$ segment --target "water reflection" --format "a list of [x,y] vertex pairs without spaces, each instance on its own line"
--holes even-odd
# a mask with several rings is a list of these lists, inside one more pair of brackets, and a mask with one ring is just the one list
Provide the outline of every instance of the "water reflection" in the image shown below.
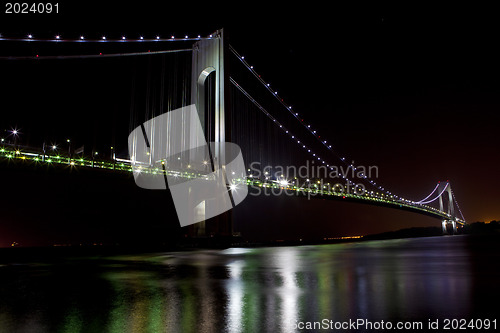
[[215,250],[91,258],[74,258],[48,265],[34,264],[15,265],[11,264],[0,267],[0,332],[246,332],[263,331],[292,332],[298,321],[319,321],[325,318],[337,321],[361,318],[376,320],[423,319],[449,317],[458,318],[470,316],[474,305],[471,262],[473,254],[467,247],[465,237],[436,238],[313,246]]

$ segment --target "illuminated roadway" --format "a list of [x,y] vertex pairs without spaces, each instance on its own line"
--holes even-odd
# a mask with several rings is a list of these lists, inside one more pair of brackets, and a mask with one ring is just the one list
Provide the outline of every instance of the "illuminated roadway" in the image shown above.
[[[356,190],[331,185],[321,179],[303,180],[296,179],[288,180],[258,179],[250,175],[245,179],[237,179],[238,184],[231,184],[232,187],[247,186],[257,191],[272,193],[272,195],[299,196],[326,199],[335,199],[356,202],[405,210],[437,218],[455,222],[456,224],[465,225],[465,221],[446,212],[425,204],[420,204],[416,202],[377,192]],[[73,168],[86,168],[103,169],[127,172],[133,173],[131,161],[126,159],[103,160],[91,159],[87,157],[71,157],[55,154],[45,154],[29,148],[17,149],[5,145],[0,147],[0,159],[4,162],[15,161],[45,165],[54,165],[67,166]],[[161,174],[169,173],[171,175],[190,179],[203,177],[207,175],[191,171],[167,171],[157,168],[152,170],[144,168],[144,172],[151,172]]]

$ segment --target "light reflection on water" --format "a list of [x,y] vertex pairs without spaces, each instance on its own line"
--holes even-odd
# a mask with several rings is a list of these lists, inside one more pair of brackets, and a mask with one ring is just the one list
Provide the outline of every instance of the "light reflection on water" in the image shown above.
[[[37,264],[7,265],[0,267],[0,332],[267,332],[292,332],[297,321],[319,321],[325,318],[338,321],[361,318],[373,320],[387,320],[451,318],[470,318],[479,302],[473,284],[481,282],[482,275],[477,270],[467,237],[447,237],[311,246],[244,249],[210,250],[94,258],[70,258],[56,264],[44,265]],[[499,276],[498,264],[489,265],[490,273]]]

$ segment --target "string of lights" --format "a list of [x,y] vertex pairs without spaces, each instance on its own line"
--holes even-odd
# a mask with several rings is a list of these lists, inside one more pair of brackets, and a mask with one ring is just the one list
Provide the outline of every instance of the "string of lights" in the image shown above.
[[[270,83],[266,82],[258,72],[253,68],[255,67],[251,65],[245,60],[245,56],[240,55],[230,44],[229,49],[236,57],[257,79],[288,112],[296,119],[301,123],[303,127],[307,129],[319,142],[337,158],[343,163],[348,166],[356,170],[356,167],[353,162],[349,164],[346,160],[350,160],[344,157],[340,157],[335,151],[331,145],[329,144],[327,140],[322,139],[320,134],[309,125],[304,120],[298,113],[292,110],[292,106],[286,103],[280,96],[276,90],[272,89]],[[389,190],[386,189],[372,180],[368,180],[368,182],[379,190],[385,192],[386,194],[393,195]],[[393,196],[404,199],[396,195]]]
[[111,43],[118,42],[122,43],[127,42],[140,42],[144,43],[151,42],[168,42],[191,41],[195,41],[215,38],[213,34],[205,37],[198,35],[195,37],[191,37],[187,35],[180,37],[173,35],[169,37],[164,37],[157,35],[152,38],[146,38],[142,35],[135,38],[129,38],[124,35],[118,38],[110,38],[104,35],[98,38],[88,38],[84,35],[80,35],[76,38],[63,38],[63,35],[57,34],[50,38],[37,38],[32,34],[28,34],[22,38],[12,37],[5,37],[0,33],[0,41],[25,42],[45,42],[68,43],[96,43],[94,42],[103,43]]
[[[0,41],[17,42],[38,42],[61,43],[148,43],[171,42],[196,41],[215,38],[213,34],[203,37],[200,35],[193,37],[186,35],[177,38],[174,34],[169,37],[163,37],[157,34],[152,38],[146,38],[142,35],[135,38],[129,38],[123,34],[118,38],[110,38],[104,35],[98,38],[88,38],[84,35],[80,35],[76,38],[64,38],[59,33],[50,38],[36,37],[32,34],[28,34],[22,38],[14,37],[6,37],[0,34]],[[43,56],[39,54],[31,56],[1,56],[0,60],[25,60],[73,59],[101,58],[108,57],[117,57],[130,56],[149,55],[170,53],[174,52],[193,51],[190,49],[178,49],[176,50],[167,50],[140,52],[132,52],[105,54],[102,53],[89,55]]]

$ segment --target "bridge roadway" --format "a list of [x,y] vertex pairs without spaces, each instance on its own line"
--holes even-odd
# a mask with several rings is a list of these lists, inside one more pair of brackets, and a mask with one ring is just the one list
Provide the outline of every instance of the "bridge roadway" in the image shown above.
[[[232,187],[236,190],[238,186],[248,186],[255,191],[265,192],[272,195],[284,195],[335,200],[341,200],[405,210],[444,220],[452,220],[461,225],[466,225],[465,221],[438,209],[424,204],[418,204],[410,200],[399,198],[381,193],[370,191],[349,191],[345,188],[332,187],[330,184],[317,179],[313,181],[304,180],[301,185],[299,180],[285,181],[256,179],[250,176],[245,179],[237,179],[238,184]],[[45,165],[60,165],[58,166],[104,169],[127,172],[134,172],[130,160],[117,158],[108,160],[78,156],[71,157],[57,154],[45,154],[35,149],[16,149],[5,145],[0,147],[0,161],[15,161]],[[206,174],[190,171],[174,171],[165,171],[171,176],[180,177],[191,179],[208,176]],[[141,172],[159,174],[165,174],[164,169],[144,167]]]

